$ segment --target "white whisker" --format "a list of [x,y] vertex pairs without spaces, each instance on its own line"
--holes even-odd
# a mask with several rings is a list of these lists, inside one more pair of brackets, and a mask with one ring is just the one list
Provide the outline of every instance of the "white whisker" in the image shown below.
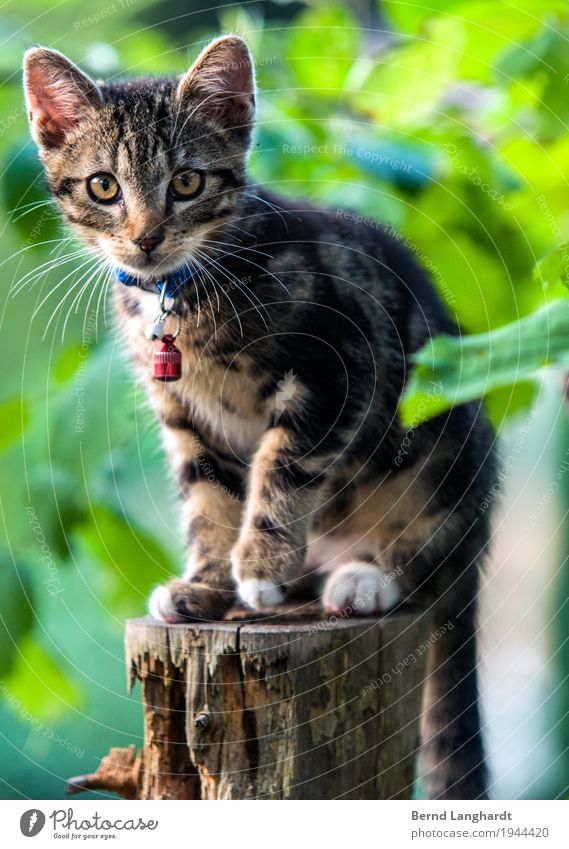
[[[93,280],[97,281],[98,276],[101,272],[101,267],[97,267],[93,270],[89,269],[82,278],[83,279],[88,275],[86,282],[82,285],[70,306],[66,315],[63,325],[61,337],[62,344],[64,340],[66,328],[74,307],[75,305],[75,314],[77,314],[80,301],[84,293],[88,288]],[[96,288],[96,281],[93,287]]]
[[[102,279],[99,275],[92,286],[92,290],[85,307],[84,318],[83,320],[82,331],[83,336],[85,336],[86,327],[86,323],[88,319],[90,307],[92,301],[97,291],[97,287]],[[97,327],[98,317],[98,307],[104,286],[101,286],[98,299],[95,320],[95,324]],[[101,266],[101,272],[107,271],[107,264],[104,262]]]
[[[222,286],[220,287],[222,293],[226,298],[229,302],[232,308],[239,325],[240,329],[241,338],[244,338],[243,330],[241,321],[237,311],[233,302],[229,295],[225,291]],[[209,270],[196,257],[195,261],[198,265],[212,282],[216,291],[218,286],[217,282]]]
[[[37,306],[32,314],[32,322],[34,318],[35,318],[39,311],[46,302],[65,282],[82,268],[88,264],[89,260],[86,261],[77,267],[76,267],[53,287],[42,300],[38,306]],[[90,261],[94,261],[92,257]]]
[[[252,305],[263,323],[266,329],[269,330],[269,327],[262,314],[245,289],[249,288],[232,273],[223,268],[223,266],[212,257],[208,257],[209,261],[228,279],[230,283],[235,283]],[[269,320],[271,318],[264,304],[256,297],[259,304],[265,311]]]
[[53,310],[42,335],[42,340],[46,338],[50,326],[55,317],[59,317],[59,310],[67,298],[81,285],[83,279],[82,275],[78,280],[71,285],[64,293],[63,296]]
[[[62,256],[54,257],[27,273],[14,285],[11,294],[12,297],[16,297],[28,283],[28,289],[33,288],[37,283],[41,277],[56,269],[73,261],[74,262],[81,257],[85,256],[88,252],[84,250],[80,250],[73,253]],[[37,279],[33,279],[33,275],[37,275]],[[32,282],[28,281],[32,278]]]

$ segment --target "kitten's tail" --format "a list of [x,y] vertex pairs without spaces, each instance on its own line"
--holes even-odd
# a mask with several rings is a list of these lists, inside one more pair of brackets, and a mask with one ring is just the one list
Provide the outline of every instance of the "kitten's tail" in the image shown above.
[[422,770],[428,799],[454,799],[471,800],[488,798],[488,777],[481,734],[478,695],[476,647],[476,588],[467,603],[455,603],[451,606],[443,602],[437,610],[434,634],[436,638],[429,648],[427,660],[427,674],[422,721]]

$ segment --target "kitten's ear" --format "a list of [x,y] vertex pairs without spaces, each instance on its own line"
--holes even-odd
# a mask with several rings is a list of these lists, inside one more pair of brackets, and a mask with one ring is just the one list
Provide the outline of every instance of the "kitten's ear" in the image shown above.
[[38,146],[46,148],[59,147],[63,142],[67,133],[77,125],[91,111],[101,104],[101,96],[96,84],[76,66],[58,51],[45,48],[32,48],[24,54],[24,85],[32,135]]
[[237,36],[232,35],[217,38],[206,47],[179,83],[177,95],[182,102],[186,101],[190,109],[201,109],[216,118],[224,129],[239,128],[248,128],[253,121],[255,106],[255,84],[253,64],[248,47],[244,40]]

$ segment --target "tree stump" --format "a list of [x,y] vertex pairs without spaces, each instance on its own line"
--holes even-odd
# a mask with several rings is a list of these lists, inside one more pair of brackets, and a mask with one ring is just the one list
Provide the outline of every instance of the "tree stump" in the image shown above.
[[126,648],[130,687],[140,680],[144,707],[144,749],[137,755],[133,749],[112,749],[94,775],[70,779],[69,792],[105,787],[133,799],[402,799],[411,797],[417,758],[425,657],[430,625],[427,615],[407,612],[376,619],[326,619],[319,608],[301,612],[281,611],[270,617],[202,624],[164,625],[149,619],[132,620],[127,623]]

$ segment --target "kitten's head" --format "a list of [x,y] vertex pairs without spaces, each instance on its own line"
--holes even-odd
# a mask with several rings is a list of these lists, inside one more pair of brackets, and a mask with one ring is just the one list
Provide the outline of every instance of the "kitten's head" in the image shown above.
[[59,52],[39,47],[27,51],[24,61],[24,81],[32,134],[38,145],[52,191],[64,215],[83,240],[115,264],[141,277],[158,277],[201,255],[209,235],[235,213],[244,181],[254,115],[254,73],[247,45],[237,36],[225,36],[210,43],[182,79],[138,79],[114,82],[94,82]]

